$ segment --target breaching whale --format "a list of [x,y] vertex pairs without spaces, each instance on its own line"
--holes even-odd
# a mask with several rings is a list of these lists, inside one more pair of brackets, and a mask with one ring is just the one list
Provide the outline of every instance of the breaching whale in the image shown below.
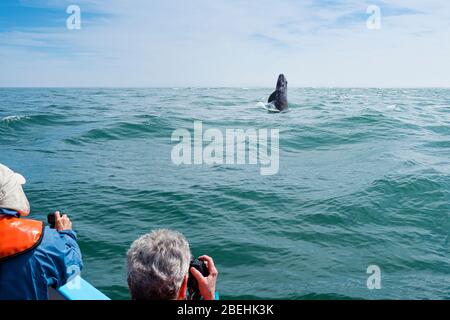
[[284,75],[285,74],[280,74],[276,85],[276,89],[270,96],[268,100],[268,103],[273,103],[276,108],[280,111],[285,111],[288,109],[287,92],[287,84],[288,84],[287,80]]

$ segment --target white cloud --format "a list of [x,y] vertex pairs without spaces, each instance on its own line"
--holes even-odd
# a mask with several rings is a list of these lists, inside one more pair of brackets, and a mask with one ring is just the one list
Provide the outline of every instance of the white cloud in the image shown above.
[[[405,1],[387,1],[382,5],[382,30],[367,30],[365,22],[365,11],[370,1],[347,0],[331,6],[320,5],[320,1],[283,1],[203,0],[113,1],[77,1],[83,11],[107,14],[105,18],[83,21],[82,30],[74,31],[60,29],[38,29],[0,34],[0,85],[63,86],[272,86],[278,73],[283,72],[287,75],[291,86],[450,86],[450,43],[450,4],[446,1],[408,1],[406,7],[421,14],[398,14],[406,6]],[[40,6],[58,4],[41,1]],[[395,14],[383,14],[391,12],[396,7]]]

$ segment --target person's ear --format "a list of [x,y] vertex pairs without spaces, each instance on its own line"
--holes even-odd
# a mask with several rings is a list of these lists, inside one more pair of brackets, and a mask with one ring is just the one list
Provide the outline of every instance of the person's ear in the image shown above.
[[177,300],[186,300],[187,286],[188,280],[188,276],[187,274],[184,278],[179,291],[178,294]]

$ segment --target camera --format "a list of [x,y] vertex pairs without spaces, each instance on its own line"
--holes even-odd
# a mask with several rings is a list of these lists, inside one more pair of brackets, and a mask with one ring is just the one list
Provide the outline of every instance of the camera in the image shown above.
[[50,227],[50,228],[55,229],[55,225],[56,221],[55,218],[55,214],[53,213],[51,213],[47,215],[47,221]]
[[[189,295],[191,300],[201,300],[202,297],[199,290],[198,283],[196,279],[190,271],[189,272],[188,285],[188,289]],[[196,269],[205,277],[209,276],[209,271],[204,261],[197,259],[195,259],[191,261],[189,271],[191,267],[192,267]]]

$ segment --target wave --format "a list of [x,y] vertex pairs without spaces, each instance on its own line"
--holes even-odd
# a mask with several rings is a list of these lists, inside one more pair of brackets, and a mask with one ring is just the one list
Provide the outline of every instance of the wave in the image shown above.
[[166,122],[160,118],[152,116],[146,115],[137,118],[146,119],[146,122],[118,122],[108,127],[92,129],[85,133],[77,137],[69,138],[65,139],[65,142],[76,145],[85,143],[118,140],[136,139],[150,137],[166,138],[170,139],[171,134],[174,129]]
[[38,115],[18,116],[9,116],[2,118],[1,123],[12,126],[17,125],[28,125],[51,126],[56,124],[60,124],[66,117],[62,115],[50,114],[36,114]]
[[0,119],[0,123],[1,122],[8,124],[12,122],[21,121],[19,120],[25,119],[29,119],[29,117],[27,116],[11,115],[13,116],[7,116]]

